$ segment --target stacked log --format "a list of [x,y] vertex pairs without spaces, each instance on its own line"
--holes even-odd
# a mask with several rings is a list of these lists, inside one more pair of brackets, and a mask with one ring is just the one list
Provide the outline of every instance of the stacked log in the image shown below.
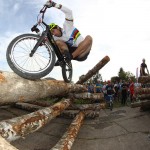
[[150,83],[150,76],[141,76],[141,78],[140,76],[138,80],[141,84],[141,87],[136,88],[135,91],[136,99],[140,100],[139,101],[135,103],[132,103],[131,106],[132,108],[136,107],[140,107],[140,110],[146,111],[144,110],[150,110],[150,85],[149,87]]
[[69,94],[70,93],[75,92],[79,93],[82,92],[87,91],[86,87],[83,85],[78,84],[66,83],[63,81],[52,80],[46,79],[41,79],[33,81],[22,78],[12,72],[4,72],[0,73],[0,105],[10,104],[13,103],[20,102],[24,102],[31,101],[48,97],[61,96],[63,97]]
[[[75,118],[71,124],[68,130],[61,139],[56,145],[53,149],[71,149],[71,147],[83,122],[84,118],[96,118],[99,114],[98,110],[105,108],[105,104],[99,103],[104,100],[104,95],[100,93],[101,94],[94,94],[86,93],[87,90],[85,86],[81,85],[90,78],[107,63],[110,59],[107,55],[91,70],[87,74],[82,76],[76,84],[70,83],[65,83],[64,81],[52,80],[50,79],[28,80],[20,77],[12,72],[6,72],[0,71],[0,105],[15,104],[11,106],[14,106],[32,112],[26,115],[6,120],[0,122],[0,149],[7,149],[18,150],[7,142],[9,141],[13,141],[17,139],[25,136],[38,130],[54,118],[58,116],[69,114],[68,117],[71,113],[72,118]],[[42,99],[49,97],[67,97],[67,98],[57,103],[53,104],[48,102],[43,105],[43,102],[37,102],[36,100]],[[99,102],[98,104],[81,104],[83,105],[74,104],[74,99],[79,99],[88,100],[86,99],[94,100],[98,100]]]

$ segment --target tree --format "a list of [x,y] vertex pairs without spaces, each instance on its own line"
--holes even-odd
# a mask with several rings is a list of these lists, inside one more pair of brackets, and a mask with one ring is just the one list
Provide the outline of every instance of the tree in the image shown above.
[[112,77],[111,78],[111,82],[116,83],[114,82],[119,82],[120,81],[120,77],[116,76]]
[[134,75],[130,72],[128,71],[129,72],[125,72],[123,68],[121,67],[118,73],[119,78],[126,81],[129,81],[129,79],[132,79],[132,81],[136,81],[136,79]]
[[126,73],[122,67],[121,67],[118,73],[119,78],[123,80],[126,80]]

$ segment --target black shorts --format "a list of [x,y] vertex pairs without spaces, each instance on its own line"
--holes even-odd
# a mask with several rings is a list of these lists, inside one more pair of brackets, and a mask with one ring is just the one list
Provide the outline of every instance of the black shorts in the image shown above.
[[[88,53],[84,55],[84,56],[80,58],[79,56],[73,59],[73,60],[82,61],[86,60],[90,52],[88,52]],[[73,47],[69,45],[66,43],[68,47],[70,53],[72,54],[77,48],[78,47]]]

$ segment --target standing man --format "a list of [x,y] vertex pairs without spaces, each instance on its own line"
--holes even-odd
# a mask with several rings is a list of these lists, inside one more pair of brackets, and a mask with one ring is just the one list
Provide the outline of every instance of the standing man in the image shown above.
[[[143,58],[142,63],[140,67],[140,76],[148,76],[149,75],[149,71],[145,62],[145,58],[144,60]],[[146,68],[147,74],[145,71]]]
[[94,89],[95,93],[102,93],[102,89],[103,85],[101,83],[100,79],[97,79],[97,83],[95,85],[95,91]]
[[[48,0],[45,5],[48,7],[53,7],[58,9],[62,11],[65,15],[65,20],[63,26],[63,28],[60,27],[54,23],[51,23],[50,26],[50,30],[52,34],[54,37],[54,39],[61,52],[61,53],[65,55],[68,61],[71,61],[73,58],[73,60],[82,61],[86,60],[90,52],[92,45],[92,37],[89,35],[84,38],[81,35],[81,34],[78,29],[74,27],[74,25],[72,11],[64,6],[60,4],[58,4],[50,0]],[[56,66],[60,64],[59,63],[57,60]]]
[[121,93],[122,97],[121,100],[121,104],[124,105],[125,105],[127,101],[128,87],[127,83],[126,83],[124,80],[122,85],[121,86],[121,90],[122,88]]

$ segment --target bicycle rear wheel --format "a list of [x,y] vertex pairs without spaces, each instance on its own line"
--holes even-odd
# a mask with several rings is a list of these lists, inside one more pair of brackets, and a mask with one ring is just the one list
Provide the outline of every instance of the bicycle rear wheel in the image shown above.
[[29,79],[37,79],[41,78],[45,76],[53,69],[55,62],[55,51],[54,53],[53,48],[48,41],[43,41],[36,51],[32,57],[29,55],[31,51],[37,42],[39,40],[40,36],[33,34],[24,34],[22,35],[21,35],[12,40],[7,49],[7,51],[6,55],[8,63],[10,67],[15,73],[24,78]]
[[62,66],[62,74],[64,81],[68,83],[72,81],[72,76],[73,72],[72,63],[70,62],[68,63],[64,63]]

